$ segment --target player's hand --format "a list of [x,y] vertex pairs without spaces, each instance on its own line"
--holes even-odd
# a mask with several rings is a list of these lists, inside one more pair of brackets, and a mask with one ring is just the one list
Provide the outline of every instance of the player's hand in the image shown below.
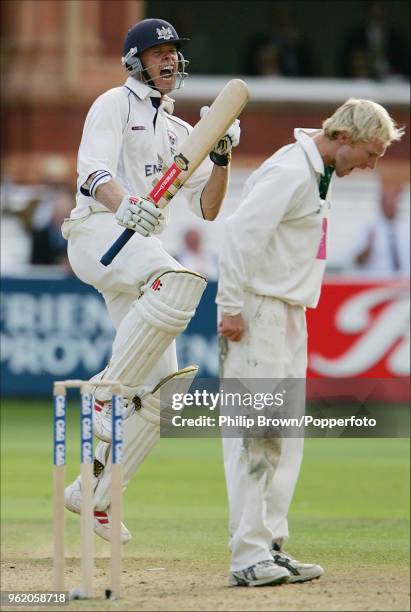
[[149,200],[135,196],[125,195],[121,203],[115,214],[118,223],[122,226],[137,232],[146,237],[159,232],[163,222],[164,218],[162,211],[158,208]]
[[[210,158],[216,165],[227,166],[231,160],[231,152],[232,148],[238,146],[240,139],[241,130],[240,125],[240,120],[236,119],[229,128],[226,133],[216,144],[210,154]],[[200,114],[201,118],[207,114],[209,110],[209,106],[203,106],[200,110]]]
[[236,342],[240,341],[243,336],[245,329],[245,325],[244,320],[241,314],[235,315],[224,315],[221,320],[219,324],[218,330],[220,334],[226,337],[231,341]]

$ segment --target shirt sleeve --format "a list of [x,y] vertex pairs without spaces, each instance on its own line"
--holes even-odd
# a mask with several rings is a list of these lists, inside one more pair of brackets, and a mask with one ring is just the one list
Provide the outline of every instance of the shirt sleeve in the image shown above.
[[237,211],[226,220],[224,238],[219,263],[219,284],[216,301],[224,314],[233,315],[240,313],[244,304],[244,288],[264,256],[267,246],[282,218],[291,211],[298,202],[304,183],[303,179],[295,169],[275,166],[256,177],[254,184],[246,191],[243,201]]
[[[110,90],[98,98],[91,107],[86,119],[78,156],[78,188],[83,194],[93,197],[98,186],[108,181],[116,176],[120,152],[122,145],[123,129],[127,119],[122,108],[121,99]],[[91,183],[86,188],[85,183],[91,174],[95,174]]]

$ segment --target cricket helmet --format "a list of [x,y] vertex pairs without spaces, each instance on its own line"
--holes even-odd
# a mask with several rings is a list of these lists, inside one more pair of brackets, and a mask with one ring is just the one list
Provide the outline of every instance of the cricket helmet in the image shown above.
[[165,43],[172,43],[176,45],[177,50],[180,50],[181,44],[191,39],[180,37],[173,26],[168,22],[164,20],[155,18],[149,18],[135,24],[128,32],[124,42],[122,62],[127,71],[132,75],[143,70],[140,58],[140,54],[144,51],[154,46]]

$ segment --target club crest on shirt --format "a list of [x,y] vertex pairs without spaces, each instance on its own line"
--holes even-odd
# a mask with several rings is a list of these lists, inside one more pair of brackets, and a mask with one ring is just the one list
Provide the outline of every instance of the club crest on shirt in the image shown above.
[[175,148],[177,141],[177,136],[173,131],[169,130],[168,130],[168,135],[170,146]]

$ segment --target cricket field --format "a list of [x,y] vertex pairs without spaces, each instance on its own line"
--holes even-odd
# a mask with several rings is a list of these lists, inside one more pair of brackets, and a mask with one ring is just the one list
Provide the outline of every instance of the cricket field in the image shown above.
[[[307,439],[301,474],[289,517],[291,537],[285,549],[298,559],[321,564],[327,572],[320,580],[305,584],[253,589],[228,587],[227,508],[220,441],[216,439],[165,439],[160,442],[135,476],[124,497],[124,520],[134,537],[124,548],[123,575],[123,600],[112,602],[102,599],[109,580],[109,545],[96,537],[96,600],[71,602],[69,610],[147,610],[170,611],[201,610],[409,610],[409,439],[339,439]],[[3,400],[1,408],[1,506],[2,533],[1,590],[46,591],[51,590],[52,558],[52,401]],[[67,590],[79,583],[79,517],[66,512]],[[70,404],[67,483],[77,475],[79,466],[78,409]],[[26,608],[56,611],[59,607]]]

